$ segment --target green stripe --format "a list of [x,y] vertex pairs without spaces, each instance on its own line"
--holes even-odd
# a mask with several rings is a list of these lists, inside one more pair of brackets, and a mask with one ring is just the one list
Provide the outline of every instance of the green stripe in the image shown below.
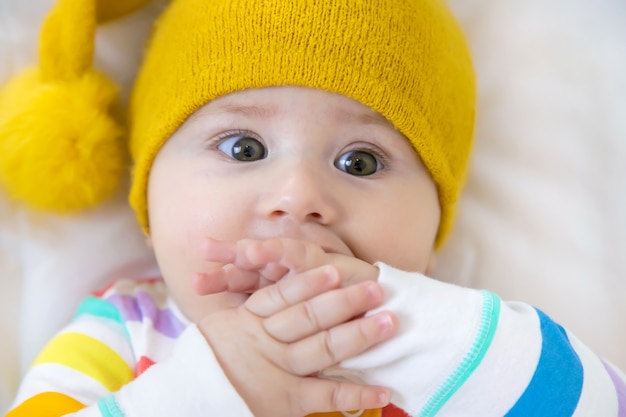
[[436,415],[445,404],[460,388],[467,380],[483,359],[492,342],[498,322],[500,311],[500,300],[496,295],[486,291],[481,291],[483,298],[483,306],[478,331],[473,343],[462,361],[455,370],[429,399],[424,407],[419,413],[419,417],[431,417]]
[[114,395],[109,395],[109,396],[102,398],[97,402],[98,408],[102,416],[103,417],[124,417],[125,415],[121,410],[118,405]]
[[75,314],[75,318],[76,318],[84,314],[112,320],[123,325],[125,324],[117,308],[108,302],[100,298],[92,296],[88,296],[78,307]]

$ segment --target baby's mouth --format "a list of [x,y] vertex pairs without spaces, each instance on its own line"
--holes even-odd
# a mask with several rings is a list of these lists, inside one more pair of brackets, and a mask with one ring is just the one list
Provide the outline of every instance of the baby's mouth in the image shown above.
[[331,230],[324,230],[318,226],[309,224],[303,225],[294,224],[293,222],[285,221],[276,223],[268,223],[266,229],[257,230],[253,238],[262,239],[282,238],[300,240],[309,242],[319,246],[326,254],[334,254],[350,256],[354,257],[355,255],[350,246],[337,234]]

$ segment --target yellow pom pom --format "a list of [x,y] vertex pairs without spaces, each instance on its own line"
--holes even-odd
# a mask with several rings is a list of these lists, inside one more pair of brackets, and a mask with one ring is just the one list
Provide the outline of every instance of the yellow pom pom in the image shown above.
[[78,78],[64,81],[42,82],[37,68],[25,72],[14,79],[0,92],[0,182],[11,198],[37,209],[59,213],[70,213],[99,204],[116,190],[127,163],[125,147],[121,141],[122,131],[107,113],[117,94],[117,87],[102,75],[90,70]]

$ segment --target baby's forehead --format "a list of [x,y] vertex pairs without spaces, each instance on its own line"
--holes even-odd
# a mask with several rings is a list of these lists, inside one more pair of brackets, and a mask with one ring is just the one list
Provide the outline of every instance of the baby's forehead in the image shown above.
[[[275,116],[279,116],[295,106],[301,106],[306,112],[308,104],[324,102],[326,108],[325,115],[341,122],[371,125],[378,125],[389,128],[395,129],[395,125],[381,114],[365,104],[357,100],[342,94],[309,87],[293,86],[272,86],[259,88],[240,90],[220,96],[206,103],[193,113],[188,119],[217,115],[230,114],[239,115],[253,119],[265,119]],[[319,114],[310,114],[314,116]]]

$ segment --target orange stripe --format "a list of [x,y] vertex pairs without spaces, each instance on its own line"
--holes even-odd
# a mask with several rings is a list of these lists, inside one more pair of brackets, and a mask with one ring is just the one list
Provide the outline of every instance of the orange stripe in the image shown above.
[[54,392],[43,392],[28,399],[9,412],[5,417],[54,417],[63,416],[67,414],[72,413],[85,408],[85,405],[72,398],[60,393]]

